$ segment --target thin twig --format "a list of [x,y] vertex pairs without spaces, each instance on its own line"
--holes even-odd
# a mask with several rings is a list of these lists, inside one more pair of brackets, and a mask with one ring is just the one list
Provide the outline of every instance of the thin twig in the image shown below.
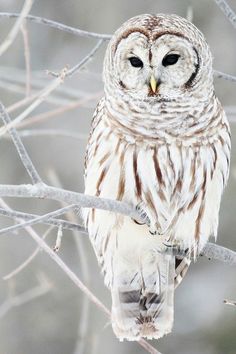
[[16,231],[16,230],[24,228],[27,226],[31,226],[38,223],[43,222],[47,222],[51,218],[59,216],[71,210],[74,210],[77,206],[73,204],[66,207],[58,209],[52,212],[50,212],[41,216],[37,216],[36,218],[25,221],[23,221],[20,223],[15,225],[0,229],[0,235],[3,234],[10,232]]
[[[5,80],[0,80],[0,89],[1,87],[4,91],[8,91],[11,93],[15,93],[24,95],[24,101],[20,99],[20,102],[24,102],[23,106],[32,101],[39,96],[41,92],[32,88],[31,90],[32,94],[29,98],[25,98],[25,83],[24,81],[24,85],[20,85],[4,81]],[[72,103],[72,100],[70,99],[65,98],[60,95],[54,94],[44,97],[44,101],[54,105],[61,106],[63,105]],[[59,90],[57,86],[57,90],[59,94]],[[16,104],[17,106],[19,101],[17,101]],[[16,103],[12,104],[15,105],[15,104]]]
[[[53,219],[55,218],[47,218],[49,219],[43,221],[44,224],[46,224],[58,227],[62,225],[63,229],[68,229],[68,230],[81,232],[87,234],[87,232],[84,228],[84,227],[76,223],[72,223],[59,218]],[[9,210],[5,208],[0,208],[0,215],[11,218],[16,219],[20,219],[23,221],[28,220],[26,221],[31,220],[39,217],[39,215],[28,213],[21,212],[14,210]]]
[[0,46],[0,56],[8,49],[13,42],[17,35],[20,29],[23,22],[30,10],[32,6],[33,2],[33,0],[25,0],[21,13],[17,16],[18,18],[14,25],[7,36],[4,41]]
[[58,115],[62,114],[68,111],[72,110],[76,108],[84,105],[85,103],[101,97],[101,93],[96,93],[96,94],[89,96],[86,98],[81,99],[76,102],[73,102],[62,107],[45,112],[34,116],[29,117],[23,121],[17,126],[21,128],[30,125],[41,122],[53,117],[58,117]]
[[51,284],[45,279],[37,286],[18,295],[13,296],[8,298],[0,307],[0,318],[4,317],[12,308],[21,306],[35,299],[48,293],[51,288]]
[[233,26],[235,29],[236,27],[236,15],[235,13],[225,0],[215,0],[216,3],[225,15],[229,20]]
[[[4,276],[3,277],[2,279],[6,281],[16,276],[17,275],[30,264],[40,251],[41,249],[40,247],[36,247],[36,248],[30,256],[16,268],[12,271]],[[43,235],[42,237],[43,241],[50,233],[54,227],[55,226],[50,226]]]
[[[26,18],[24,19],[34,22],[38,24],[44,25],[66,32],[79,36],[85,37],[96,38],[105,40],[109,40],[112,36],[109,34],[102,34],[86,31],[80,29],[65,25],[61,23],[44,18],[39,17],[30,15],[24,17]],[[18,13],[14,13],[0,12],[0,18],[16,18],[20,16],[20,14]]]
[[31,67],[30,56],[29,41],[29,37],[26,23],[24,20],[21,26],[22,38],[23,36],[24,50],[25,63],[26,73],[26,97],[28,97],[30,96],[31,86]]
[[0,101],[0,114],[1,118],[3,121],[7,130],[8,130],[14,144],[16,148],[20,158],[33,183],[35,184],[38,183],[42,183],[42,181],[28,154],[15,128],[11,127],[11,120],[2,103]]
[[[21,137],[25,138],[29,137],[33,137],[44,136],[42,137],[48,136],[59,137],[63,137],[71,139],[75,139],[80,141],[83,140],[87,140],[88,136],[85,134],[76,133],[73,131],[66,131],[58,129],[30,129],[28,130],[18,130],[18,135]],[[8,135],[4,135],[3,138],[9,139],[11,137]]]
[[63,234],[63,229],[61,224],[58,228],[56,242],[54,247],[53,248],[54,252],[58,252],[60,250]]
[[223,79],[234,82],[236,82],[236,76],[235,76],[228,74],[225,73],[217,70],[214,70],[214,75],[216,78]]
[[6,133],[6,131],[10,128],[14,127],[18,124],[24,119],[39,105],[44,101],[47,96],[61,84],[64,80],[64,79],[66,72],[66,68],[61,71],[60,77],[57,78],[52,81],[46,88],[42,90],[37,99],[28,107],[16,118],[12,121],[5,127],[0,128],[0,136]]
[[[102,39],[100,39],[91,51],[77,64],[69,70],[67,71],[65,76],[68,77],[70,77],[79,70],[91,59],[92,59],[95,54],[103,43],[105,41]],[[49,74],[55,77],[57,77],[61,74],[53,72],[52,71],[48,71]]]

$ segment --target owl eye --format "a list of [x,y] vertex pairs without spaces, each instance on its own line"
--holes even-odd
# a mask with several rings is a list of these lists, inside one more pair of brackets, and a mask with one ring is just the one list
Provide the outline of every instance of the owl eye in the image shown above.
[[143,67],[143,62],[137,57],[133,57],[129,58],[129,60],[132,66],[135,67],[141,67],[139,68]]
[[167,55],[163,58],[162,65],[166,67],[167,66],[176,64],[180,56],[181,55],[175,54],[171,54]]

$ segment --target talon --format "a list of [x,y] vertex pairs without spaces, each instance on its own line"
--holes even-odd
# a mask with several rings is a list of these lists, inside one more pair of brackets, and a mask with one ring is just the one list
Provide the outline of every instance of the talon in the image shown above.
[[[136,207],[136,209],[138,213],[140,216],[141,222],[136,220],[135,221],[136,223],[141,225],[146,224],[149,226],[151,222],[149,217],[145,211],[145,210],[142,206],[143,203],[139,203]],[[142,220],[144,221],[142,224]]]
[[140,225],[144,225],[146,223],[142,223],[132,218],[132,219],[136,224]]

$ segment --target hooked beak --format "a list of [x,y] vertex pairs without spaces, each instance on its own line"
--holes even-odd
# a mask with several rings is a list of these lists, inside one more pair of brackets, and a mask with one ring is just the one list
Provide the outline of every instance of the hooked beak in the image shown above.
[[151,89],[153,93],[156,93],[158,86],[157,82],[153,74],[152,74],[150,79],[150,83],[149,81]]

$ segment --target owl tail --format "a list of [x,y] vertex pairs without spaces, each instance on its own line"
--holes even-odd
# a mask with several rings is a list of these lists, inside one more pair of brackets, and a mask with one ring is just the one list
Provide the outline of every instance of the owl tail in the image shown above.
[[111,289],[112,297],[112,324],[114,332],[119,339],[138,340],[142,337],[150,339],[157,339],[171,332],[173,324],[173,309],[175,281],[175,257],[168,255],[158,254],[158,259],[141,265],[141,267],[131,270],[128,268],[115,277],[115,281]]

